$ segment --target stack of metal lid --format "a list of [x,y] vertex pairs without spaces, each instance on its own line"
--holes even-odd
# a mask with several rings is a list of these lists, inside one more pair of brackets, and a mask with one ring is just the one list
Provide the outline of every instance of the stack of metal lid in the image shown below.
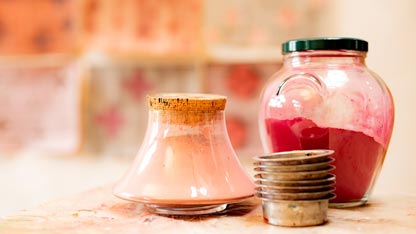
[[335,181],[335,175],[328,173],[336,167],[329,164],[335,160],[329,156],[335,152],[331,150],[301,150],[297,151],[292,151],[276,153],[255,157],[255,180],[257,193],[256,196],[262,200],[263,215],[265,222],[275,225],[286,226],[307,226],[318,225],[326,222],[327,218],[328,201],[336,196],[333,194]]

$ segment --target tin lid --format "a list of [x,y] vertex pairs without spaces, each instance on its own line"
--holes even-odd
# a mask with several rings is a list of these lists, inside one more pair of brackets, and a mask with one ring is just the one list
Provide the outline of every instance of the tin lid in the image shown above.
[[291,40],[287,41],[282,44],[282,54],[299,51],[316,50],[351,50],[367,52],[368,50],[368,43],[367,41],[355,38],[333,37],[325,37],[323,38],[308,38]]
[[211,111],[217,111],[224,110],[226,102],[226,97],[221,95],[210,94],[194,93],[160,93],[158,94],[148,95],[147,98],[150,110],[190,111],[200,111],[204,112]]

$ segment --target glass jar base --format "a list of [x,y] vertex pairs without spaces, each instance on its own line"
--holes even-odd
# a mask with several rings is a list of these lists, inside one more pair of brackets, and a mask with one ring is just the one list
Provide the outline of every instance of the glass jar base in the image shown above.
[[151,204],[145,204],[146,207],[150,212],[163,215],[203,215],[217,213],[222,211],[226,209],[227,208],[227,204],[204,205],[189,205],[183,206],[177,205],[173,205]]
[[360,200],[356,200],[345,202],[333,202],[335,203],[330,202],[329,205],[330,208],[349,208],[362,206],[369,200],[366,198],[364,198]]

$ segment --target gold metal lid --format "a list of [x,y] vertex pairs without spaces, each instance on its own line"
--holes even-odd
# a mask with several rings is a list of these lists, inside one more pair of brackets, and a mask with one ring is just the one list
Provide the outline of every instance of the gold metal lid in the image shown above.
[[182,111],[199,111],[203,112],[220,111],[225,109],[226,100],[225,96],[213,94],[193,93],[158,93],[160,94],[147,95],[147,99],[149,104],[149,108],[152,110]]

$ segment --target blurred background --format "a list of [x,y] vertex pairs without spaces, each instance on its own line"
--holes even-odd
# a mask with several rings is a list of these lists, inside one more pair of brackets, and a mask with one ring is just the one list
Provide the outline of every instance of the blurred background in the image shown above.
[[232,143],[243,164],[247,165],[251,156],[262,153],[257,127],[257,115],[258,97],[266,81],[281,65],[280,44],[286,40],[303,37],[326,36],[357,37],[369,41],[370,48],[367,59],[368,66],[378,73],[391,89],[396,104],[396,118],[394,131],[384,166],[375,189],[375,194],[396,191],[416,194],[416,186],[410,179],[415,176],[416,157],[412,155],[416,129],[416,96],[415,61],[416,47],[416,2],[412,0],[393,1],[385,0],[341,0],[337,1],[317,0],[114,0],[0,0],[0,216],[20,209],[29,208],[46,201],[102,185],[110,184],[119,178],[132,161],[140,145],[147,123],[146,94],[156,92],[206,92],[222,94],[228,97],[226,110],[227,126]]

